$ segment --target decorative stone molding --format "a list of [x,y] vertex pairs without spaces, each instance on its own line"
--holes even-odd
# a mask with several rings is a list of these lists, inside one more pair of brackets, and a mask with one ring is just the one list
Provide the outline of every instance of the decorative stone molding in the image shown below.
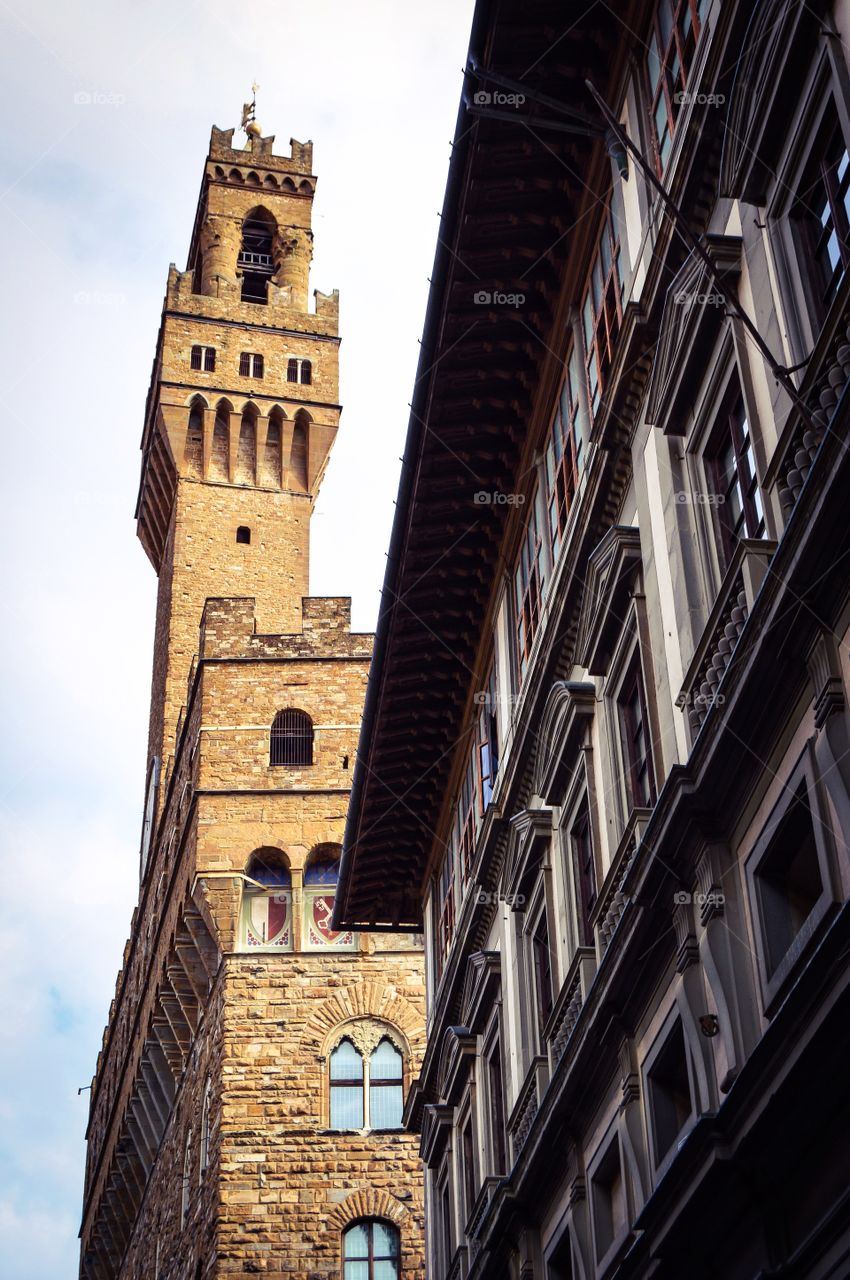
[[762,204],[773,175],[770,154],[782,142],[783,130],[770,127],[773,111],[782,104],[778,92],[783,81],[779,68],[792,50],[802,57],[798,27],[801,21],[811,21],[815,12],[805,13],[808,7],[791,0],[765,0],[754,8],[752,22],[742,49],[731,92],[723,142],[719,189],[723,196],[740,199],[755,205]]
[[553,1071],[563,1056],[580,1014],[596,968],[595,950],[590,947],[577,947],[549,1022],[549,1040]]
[[421,1018],[409,1001],[390,986],[374,981],[370,981],[334,990],[306,1023],[302,1031],[300,1044],[303,1050],[321,1056],[329,1040],[341,1025],[363,1019],[374,1019],[397,1029],[406,1039],[412,1049],[424,1047],[425,1033]]
[[695,929],[693,907],[690,894],[682,894],[686,901],[676,901],[673,909],[672,918],[676,939],[676,968],[679,973],[683,973],[687,968],[696,963],[699,957],[699,947]]
[[585,589],[579,617],[575,653],[576,661],[594,675],[604,675],[618,636],[621,632],[634,579],[641,564],[640,532],[636,527],[617,525],[610,528],[588,558]]
[[[725,298],[703,260],[692,253],[669,285],[662,315],[660,333],[649,383],[646,420],[668,434],[681,434],[685,410],[692,400],[695,384],[704,376],[704,352],[710,349],[726,315]],[[706,246],[718,275],[728,288],[733,289],[741,267],[742,243],[739,237],[708,236]]]
[[461,1014],[464,1025],[473,1032],[480,1033],[501,988],[501,954],[493,951],[478,951],[471,955],[467,962],[467,971],[461,1003]]
[[550,808],[529,809],[521,811],[510,820],[510,828],[505,879],[506,896],[515,910],[523,910],[537,873],[549,850],[553,832],[553,814]]
[[356,1189],[331,1211],[325,1219],[328,1231],[334,1231],[340,1233],[353,1222],[366,1218],[384,1218],[401,1227],[410,1213],[407,1207],[387,1192],[369,1186]]
[[326,1039],[323,1052],[320,1056],[326,1059],[343,1039],[349,1039],[364,1058],[368,1058],[383,1039],[388,1038],[406,1059],[409,1055],[409,1049],[405,1040],[395,1027],[383,1020],[369,1019],[345,1022],[335,1028]]
[[575,768],[575,763],[586,729],[595,712],[596,690],[592,684],[568,681],[556,681],[552,686],[541,718],[533,780],[533,791],[551,805],[560,804]]
[[438,1165],[452,1129],[454,1114],[454,1107],[440,1104],[426,1104],[423,1110],[423,1114],[419,1154],[426,1167],[433,1169]]
[[454,1026],[447,1029],[443,1041],[438,1079],[438,1090],[442,1102],[452,1105],[456,1105],[465,1086],[469,1071],[475,1059],[477,1038],[466,1026]]

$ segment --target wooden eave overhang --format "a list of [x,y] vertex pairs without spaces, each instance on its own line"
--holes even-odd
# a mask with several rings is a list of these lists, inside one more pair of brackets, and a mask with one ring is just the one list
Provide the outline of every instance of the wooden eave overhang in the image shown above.
[[[424,883],[438,814],[446,788],[502,551],[509,504],[476,502],[475,494],[514,493],[522,484],[521,465],[541,370],[553,353],[553,322],[572,255],[586,255],[596,222],[580,215],[587,207],[590,170],[604,155],[601,141],[532,127],[519,121],[475,117],[461,102],[415,387],[345,840],[337,904],[337,923],[361,929],[420,929]],[[469,60],[588,113],[587,77],[616,102],[628,51],[608,11],[590,3],[566,22],[562,5],[482,2],[476,7]],[[523,298],[517,305],[476,300],[498,294]]]

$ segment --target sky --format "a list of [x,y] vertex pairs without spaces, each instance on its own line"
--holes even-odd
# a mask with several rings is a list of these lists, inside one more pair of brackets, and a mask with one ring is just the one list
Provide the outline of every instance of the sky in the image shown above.
[[2,0],[0,6],[0,96],[5,121],[5,159],[0,176],[0,242],[4,248],[2,498],[4,627],[0,628],[2,715],[0,794],[0,1280],[59,1280],[76,1276],[88,1093],[76,1091],[90,1083],[137,891],[156,575],[135,538],[134,518],[144,405],[169,261],[183,269],[212,125],[235,127],[253,80],[259,83],[257,119],[287,152],[289,137],[315,142],[314,254],[311,287],[341,290],[341,428],[313,521],[311,595],[352,595],[354,627],[373,629],[383,571],[471,19],[471,0],[433,0],[419,7],[382,0],[257,0],[245,7],[220,0]]

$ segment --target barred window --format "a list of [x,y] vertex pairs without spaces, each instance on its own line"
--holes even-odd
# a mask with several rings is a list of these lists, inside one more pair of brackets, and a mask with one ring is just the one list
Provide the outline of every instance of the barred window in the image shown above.
[[216,361],[216,351],[213,347],[197,345],[193,345],[191,349],[191,368],[194,370],[202,370],[210,372],[215,371]]
[[298,360],[294,358],[290,358],[287,363],[287,381],[290,383],[296,383],[298,380]]
[[240,353],[239,368],[239,372],[240,376],[249,377],[260,379],[264,378],[264,358],[261,354],[246,352]]
[[312,720],[306,712],[295,709],[288,709],[277,712],[272,726],[270,740],[270,766],[308,766],[313,764],[314,729]]

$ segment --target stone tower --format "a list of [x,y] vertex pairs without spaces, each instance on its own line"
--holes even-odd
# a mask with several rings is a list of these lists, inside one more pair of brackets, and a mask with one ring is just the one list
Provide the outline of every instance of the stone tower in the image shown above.
[[137,531],[159,579],[139,894],[91,1090],[80,1273],[87,1280],[195,1280],[199,1277],[421,1277],[422,1205],[415,1140],[400,1131],[403,1099],[418,1070],[424,1040],[422,955],[419,938],[333,933],[330,918],[372,639],[350,631],[350,601],[308,597],[309,521],[338,425],[338,295],[315,294],[315,311],[308,308],[313,177],[311,144],[294,142],[282,156],[252,123],[246,150],[234,147],[233,132],[213,128],[186,272],[170,269],[145,416]]

